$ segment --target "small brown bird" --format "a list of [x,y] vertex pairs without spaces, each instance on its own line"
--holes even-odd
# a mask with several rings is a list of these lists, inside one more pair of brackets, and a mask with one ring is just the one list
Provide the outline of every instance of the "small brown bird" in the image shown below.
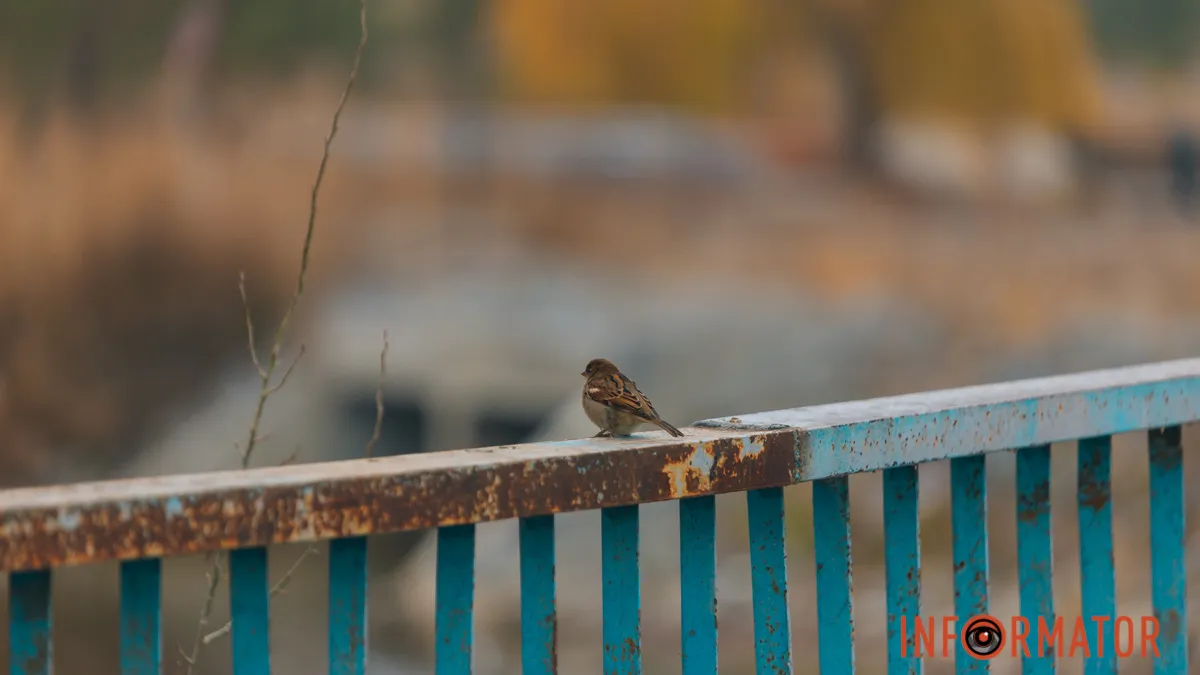
[[638,388],[636,383],[623,374],[612,362],[602,358],[597,358],[590,361],[582,375],[587,378],[582,392],[582,406],[589,419],[602,430],[594,436],[626,436],[645,424],[655,425],[675,437],[683,437],[683,433],[660,417],[650,401]]

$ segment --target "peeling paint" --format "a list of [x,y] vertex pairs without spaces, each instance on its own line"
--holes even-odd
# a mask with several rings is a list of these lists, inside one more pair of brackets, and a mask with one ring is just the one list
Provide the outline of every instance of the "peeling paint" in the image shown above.
[[[585,439],[419,455],[0,491],[0,572],[116,559],[200,553],[214,550],[394,532],[768,488],[917,463],[1182,424],[1200,420],[1200,358],[1130,368],[754,414],[697,422],[682,439],[651,435],[617,439]],[[1085,504],[1090,512],[1103,505],[1085,480]],[[1162,472],[1173,472],[1174,455],[1162,458]]]
[[748,440],[741,446],[740,458],[745,459],[745,458],[754,457],[764,451],[765,447],[762,443],[752,440]]

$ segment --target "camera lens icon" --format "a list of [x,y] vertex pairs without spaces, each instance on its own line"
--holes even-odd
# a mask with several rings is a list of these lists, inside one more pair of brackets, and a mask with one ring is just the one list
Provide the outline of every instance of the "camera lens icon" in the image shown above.
[[967,652],[978,659],[989,659],[1000,653],[1004,643],[1004,634],[1000,624],[995,618],[987,615],[982,615],[970,619],[966,624],[961,634],[961,639],[963,646]]

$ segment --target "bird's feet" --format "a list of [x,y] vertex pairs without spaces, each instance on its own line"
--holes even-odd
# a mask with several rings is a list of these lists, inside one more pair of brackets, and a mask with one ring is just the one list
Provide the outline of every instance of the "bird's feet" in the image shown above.
[[612,435],[611,431],[607,430],[602,430],[593,436],[593,438],[611,437]]

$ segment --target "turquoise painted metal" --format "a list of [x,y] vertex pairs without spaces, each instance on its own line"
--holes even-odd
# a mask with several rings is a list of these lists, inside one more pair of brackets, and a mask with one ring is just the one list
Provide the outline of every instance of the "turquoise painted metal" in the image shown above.
[[[1111,470],[1111,436],[1081,439],[1078,443],[1078,507],[1083,617],[1110,617],[1100,629],[1094,621],[1085,621],[1088,642],[1092,647],[1089,655],[1084,657],[1084,675],[1114,675],[1117,671],[1115,650],[1111,648],[1113,644],[1113,620],[1116,616],[1114,560],[1110,474]],[[1097,648],[1101,641],[1110,648],[1103,650]]]
[[267,554],[266,548],[256,547],[231,551],[229,558],[233,675],[270,675],[269,596]]
[[748,513],[755,644],[756,668],[757,675],[790,675],[792,671],[791,636],[787,578],[787,562],[783,492],[781,488],[770,488],[748,492],[746,496]]
[[469,675],[472,671],[474,590],[475,528],[473,524],[439,528],[437,546],[436,609],[435,626],[436,641],[435,654],[437,675]]
[[[374,534],[437,528],[436,672],[442,675],[472,673],[475,523],[520,518],[522,675],[558,673],[554,513],[599,509],[601,522],[604,672],[608,675],[639,675],[642,671],[639,504],[668,500],[679,501],[681,594],[679,655],[684,675],[717,673],[716,494],[746,492],[757,673],[792,673],[784,489],[799,482],[812,482],[819,653],[811,656],[823,673],[851,673],[856,668],[848,475],[883,469],[888,675],[922,673],[913,626],[922,609],[918,463],[950,460],[955,601],[961,632],[971,617],[988,611],[987,453],[1016,450],[1017,552],[1021,610],[1035,636],[1038,617],[1053,618],[1053,534],[1050,499],[1052,443],[1076,441],[1083,616],[1116,616],[1111,475],[1112,435],[1135,431],[1148,434],[1152,606],[1159,625],[1155,674],[1189,672],[1182,424],[1200,421],[1200,358],[1058,377],[707,420],[688,428],[683,439],[651,434],[624,439],[591,439],[348,462],[0,491],[0,571],[8,572],[9,675],[52,674],[51,569],[65,565],[121,560],[120,661],[122,673],[161,673],[162,557],[222,551],[229,555],[234,675],[265,675],[270,672],[268,545],[329,539],[329,672],[338,675],[365,674],[367,659],[367,537]],[[1112,620],[1103,625],[1106,649],[1085,659],[1085,673],[1114,673],[1118,664]],[[1054,654],[1022,656],[1022,673],[1055,673]],[[987,662],[966,654],[960,643],[954,656],[957,673],[987,672]],[[1089,640],[1096,645],[1096,624],[1088,620]]]
[[1179,425],[1149,431],[1151,568],[1154,615],[1159,625],[1158,646],[1160,656],[1154,662],[1155,675],[1188,672],[1187,586],[1187,569],[1185,555],[1185,513],[1182,433]]
[[884,470],[884,514],[888,636],[888,675],[919,675],[922,671],[922,660],[917,657],[914,622],[921,614],[920,608],[921,572],[919,502],[919,476],[917,466],[909,466]]
[[1031,637],[1029,655],[1021,654],[1023,675],[1049,675],[1055,671],[1056,655],[1054,651],[1037,649],[1035,641],[1043,621],[1048,631],[1053,629],[1055,617],[1053,595],[1053,561],[1050,472],[1050,446],[1036,446],[1018,451],[1016,484],[1017,494],[1017,524],[1018,574],[1021,616],[1029,622],[1026,634]]
[[988,672],[988,662],[968,654],[961,636],[972,631],[971,620],[988,613],[988,539],[986,491],[986,456],[972,456],[951,459],[951,506],[954,570],[955,614],[958,618],[956,628],[961,637],[956,642],[955,671],[958,675]]
[[159,675],[161,671],[161,560],[153,558],[123,562],[120,567],[120,595],[121,599],[120,638],[120,666],[122,675]]
[[51,594],[52,573],[48,571],[28,571],[11,574],[9,578],[9,675],[49,675],[53,672],[52,663],[53,650]]
[[368,648],[367,631],[368,602],[367,597],[367,537],[351,537],[331,541],[329,548],[329,619],[328,623],[329,675],[365,675]]
[[853,672],[855,663],[854,644],[854,609],[852,592],[852,568],[848,481],[845,476],[813,482],[814,547],[816,563],[817,604],[819,647],[819,661],[822,672]]
[[605,675],[640,675],[642,671],[641,632],[641,606],[639,556],[639,507],[635,505],[601,510],[602,564],[603,652]]
[[519,526],[521,597],[522,675],[554,675],[557,671],[557,626],[555,560],[555,526],[553,516],[537,516],[520,520]]
[[682,675],[716,675],[718,666],[718,618],[716,588],[716,542],[715,537],[716,515],[715,496],[705,496],[684,499],[679,502],[680,537],[681,641]]

